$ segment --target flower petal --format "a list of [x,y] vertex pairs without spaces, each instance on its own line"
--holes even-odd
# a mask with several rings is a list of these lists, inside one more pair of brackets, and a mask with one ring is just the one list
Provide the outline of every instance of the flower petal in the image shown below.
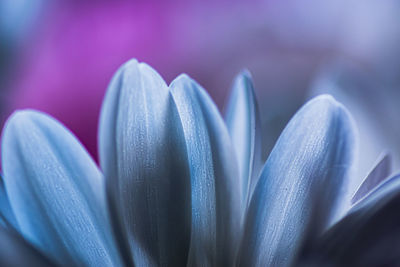
[[400,203],[400,175],[397,175],[384,182],[370,194],[359,202],[350,210],[349,214],[328,231],[315,245],[312,251],[302,260],[320,266],[399,266],[400,262],[400,215],[399,211]]
[[11,116],[7,123],[3,132],[2,143],[2,164],[4,171],[4,180],[7,193],[21,232],[26,239],[60,263],[93,266],[105,266],[118,265],[118,259],[105,211],[104,184],[102,175],[86,151],[70,132],[55,120],[45,114],[33,111],[20,111]]
[[298,245],[303,239],[308,224],[311,222],[313,192],[321,192],[320,204],[323,221],[319,222],[314,231],[315,235],[319,234],[336,214],[339,209],[337,199],[343,197],[343,186],[348,178],[349,168],[352,164],[354,139],[352,123],[346,110],[330,96],[320,96],[307,103],[292,119],[284,130],[271,153],[265,165],[251,201],[247,217],[240,261],[240,266],[285,266],[290,264],[299,249]]
[[192,212],[190,253],[188,262],[189,266],[199,265],[204,266],[232,266],[234,262],[238,243],[240,237],[242,220],[242,190],[238,178],[237,167],[229,137],[225,124],[215,105],[204,90],[195,82],[186,75],[180,75],[171,83],[170,88],[177,106],[181,119],[186,140],[186,144],[189,157],[192,198]]
[[[392,148],[393,144],[397,144],[397,134],[391,131],[397,127],[393,125],[389,128],[385,128],[385,124],[394,120],[387,118],[391,114],[398,118],[394,108],[389,113],[388,101],[382,102],[381,96],[390,94],[376,94],[377,89],[380,85],[374,83],[365,76],[352,67],[340,60],[340,62],[335,62],[326,66],[321,72],[317,74],[310,91],[314,95],[324,93],[330,94],[341,103],[347,107],[357,124],[358,134],[357,138],[360,145],[359,147],[357,167],[348,186],[350,192],[354,195],[365,178],[365,174],[371,170],[371,166],[377,159],[384,149]],[[400,150],[393,149],[392,154],[396,160],[400,158]],[[385,118],[383,119],[373,119],[375,118]],[[386,115],[378,115],[379,113]]]
[[0,226],[0,266],[15,267],[23,266],[38,267],[45,267],[56,266],[56,264],[49,259],[39,251],[30,244],[23,239],[17,232],[3,228],[4,227]]
[[233,86],[231,95],[229,100],[225,118],[228,130],[232,140],[238,161],[239,171],[243,192],[244,200],[247,204],[251,198],[251,196],[258,178],[261,165],[261,127],[259,117],[258,107],[250,74],[248,71],[242,71],[236,78]]
[[388,154],[384,154],[372,170],[365,179],[354,195],[352,199],[352,204],[354,204],[355,203],[366,195],[373,189],[381,182],[386,178],[388,178],[389,175],[391,171],[391,156]]
[[[167,86],[160,76],[148,65],[132,60],[121,67],[111,82],[103,105],[100,124],[99,141],[101,165],[105,173],[108,187],[111,206],[118,219],[114,221],[114,227],[123,242],[122,249],[130,251],[133,256],[133,263],[138,266],[148,266],[152,265],[163,266],[181,266],[186,265],[190,239],[190,183],[186,147],[181,122],[174,102]],[[127,237],[124,242],[123,236]]]
[[16,219],[9,202],[9,199],[5,190],[3,178],[0,178],[0,224],[7,228],[17,229],[19,228]]

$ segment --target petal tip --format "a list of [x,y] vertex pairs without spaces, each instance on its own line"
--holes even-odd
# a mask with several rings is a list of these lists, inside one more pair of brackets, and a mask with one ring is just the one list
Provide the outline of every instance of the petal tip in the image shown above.
[[313,98],[308,102],[311,103],[325,103],[331,105],[336,105],[340,104],[332,95],[328,94],[322,94]]
[[246,68],[245,68],[241,70],[237,76],[237,77],[241,77],[243,78],[252,80],[252,76],[250,71]]
[[164,79],[162,77],[158,71],[157,71],[152,67],[148,64],[144,62],[139,62],[135,59],[132,60],[135,62],[130,64],[136,64],[136,66],[143,74],[146,73],[152,76],[156,75],[158,79],[163,81],[165,83]]
[[245,94],[245,96],[251,96],[252,99],[253,97],[253,101],[256,102],[253,81],[251,74],[248,69],[244,69],[239,73],[237,74],[234,80],[233,85],[231,91],[231,98],[233,99],[239,96],[236,95],[238,94]]
[[182,90],[182,89],[186,91],[188,90],[192,92],[197,92],[202,91],[203,88],[193,79],[187,74],[185,73],[183,73],[179,75],[170,83],[169,87],[172,93],[176,92],[178,90]]
[[137,59],[135,58],[131,58],[133,59],[130,59],[124,63],[123,64],[121,68],[127,68],[136,67],[139,63]]
[[171,82],[170,87],[173,87],[174,84],[185,83],[193,83],[194,81],[188,74],[184,73],[183,73],[181,74],[180,74]]
[[306,103],[304,107],[312,107],[318,110],[328,110],[332,112],[331,114],[337,114],[335,115],[342,118],[347,118],[347,120],[349,120],[351,125],[355,126],[354,119],[353,119],[351,114],[345,106],[334,98],[332,95],[328,94],[323,94],[315,97],[310,100]]
[[7,120],[4,127],[3,134],[4,136],[4,132],[5,132],[12,127],[18,126],[22,124],[22,126],[28,121],[33,121],[31,120],[40,116],[43,116],[43,113],[39,111],[31,109],[20,109],[22,110],[17,110],[13,112]]

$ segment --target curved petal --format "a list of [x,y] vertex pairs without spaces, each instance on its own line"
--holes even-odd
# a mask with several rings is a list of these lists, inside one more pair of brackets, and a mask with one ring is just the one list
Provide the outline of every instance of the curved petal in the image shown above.
[[400,262],[400,215],[399,211],[400,203],[400,175],[397,175],[384,182],[370,194],[359,202],[350,210],[349,214],[328,231],[315,245],[312,251],[302,259],[304,261],[319,266],[399,266]]
[[186,144],[189,157],[192,198],[192,212],[190,253],[188,262],[188,266],[232,266],[234,262],[240,233],[242,214],[242,203],[241,186],[239,182],[237,168],[230,139],[225,125],[215,105],[204,90],[195,82],[186,75],[181,75],[171,83],[170,88],[178,109],[181,119],[186,140]]
[[19,228],[13,211],[10,205],[9,199],[5,190],[3,178],[0,178],[0,224],[7,228],[17,229]]
[[186,147],[180,119],[174,102],[167,86],[160,76],[148,65],[132,60],[121,67],[110,84],[102,109],[99,134],[99,141],[101,165],[105,173],[111,202],[111,207],[118,218],[114,223],[114,227],[121,240],[126,235],[122,249],[130,251],[135,265],[140,266],[156,265],[161,266],[181,266],[186,265],[190,238],[190,183]]
[[287,266],[294,258],[307,229],[307,225],[312,223],[313,202],[315,191],[320,195],[319,204],[322,221],[318,222],[313,230],[315,235],[319,234],[336,215],[338,208],[338,199],[343,197],[345,185],[353,158],[353,146],[354,140],[353,126],[346,110],[330,96],[320,96],[310,101],[296,114],[285,128],[271,153],[264,167],[250,204],[246,222],[244,238],[242,242],[240,264],[242,266]]
[[[384,94],[375,93],[381,85],[375,84],[371,77],[364,76],[367,72],[364,73],[343,61],[340,60],[326,66],[316,77],[311,88],[312,95],[324,93],[330,94],[347,107],[357,123],[357,127],[359,130],[358,139],[360,144],[359,148],[357,169],[354,174],[349,185],[349,192],[354,195],[365,178],[365,174],[371,170],[371,166],[384,149],[392,148],[392,156],[397,160],[392,162],[396,165],[400,158],[400,150],[396,149],[397,139],[396,130],[398,134],[400,129],[395,126],[397,124],[387,125],[394,120],[389,118],[391,114],[397,118],[396,109],[388,106],[391,101],[390,95],[395,99],[388,91]],[[382,95],[389,99],[383,100]],[[374,118],[383,118],[381,119],[372,119]],[[398,168],[399,166],[393,166]]]
[[105,266],[118,265],[118,259],[105,211],[104,184],[102,175],[86,151],[70,132],[59,123],[45,114],[33,111],[20,111],[13,114],[8,121],[3,132],[2,143],[2,164],[4,172],[4,180],[7,193],[21,232],[26,239],[60,263],[93,266]]
[[388,178],[389,175],[391,171],[391,156],[388,154],[384,154],[378,161],[378,162],[362,183],[354,195],[352,199],[352,203],[355,203],[361,199],[371,191],[381,182],[386,178]]
[[56,264],[49,259],[39,251],[30,244],[23,239],[17,232],[6,229],[0,226],[0,266],[15,267],[25,266],[38,267],[45,267],[56,266]]
[[244,200],[247,204],[250,199],[256,183],[258,179],[261,165],[261,128],[258,107],[250,74],[246,69],[240,73],[235,79],[230,98],[227,107],[225,120],[227,125],[228,131],[231,137],[238,161],[239,172],[243,191]]

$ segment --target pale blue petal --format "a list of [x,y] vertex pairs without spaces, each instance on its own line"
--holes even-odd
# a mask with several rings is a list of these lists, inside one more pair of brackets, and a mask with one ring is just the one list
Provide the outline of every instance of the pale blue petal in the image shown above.
[[291,263],[298,250],[308,225],[312,223],[313,205],[315,194],[319,194],[319,212],[323,221],[317,222],[314,231],[314,235],[320,234],[334,216],[338,208],[338,199],[343,197],[345,185],[348,179],[349,170],[353,160],[355,138],[352,123],[346,110],[330,96],[323,95],[316,98],[307,103],[292,119],[284,130],[271,153],[264,167],[249,207],[241,251],[240,266],[286,266]]
[[378,161],[378,162],[362,183],[354,195],[352,199],[352,203],[355,203],[366,195],[373,189],[381,182],[386,178],[388,178],[390,174],[391,170],[391,156],[388,154],[384,154]]
[[225,118],[228,130],[232,140],[238,162],[241,184],[243,191],[244,200],[247,204],[250,199],[256,183],[258,179],[261,166],[261,127],[259,117],[257,102],[255,97],[254,88],[249,71],[242,71],[235,79],[230,98],[228,104]]
[[204,90],[195,82],[186,75],[181,75],[171,83],[170,88],[177,106],[182,123],[186,140],[186,144],[189,157],[192,201],[192,213],[190,254],[188,262],[188,266],[233,266],[239,238],[240,238],[243,203],[236,162],[228,133],[222,118],[215,105]]
[[377,90],[376,86],[363,79],[367,77],[357,76],[361,73],[354,75],[355,69],[338,62],[329,66],[316,76],[318,78],[313,82],[311,90],[312,95],[324,93],[328,93],[348,108],[357,123],[358,133],[357,137],[359,144],[358,162],[357,167],[349,185],[349,191],[353,196],[365,178],[366,173],[370,171],[372,166],[384,149],[392,149],[393,163],[395,168],[400,168],[400,151],[392,145],[398,143],[397,136],[393,130],[400,129],[393,124],[386,128],[385,124],[393,120],[387,118],[392,114],[397,118],[397,112],[388,112],[388,105],[390,101],[382,101],[381,96],[387,94],[370,94]]
[[17,229],[19,228],[13,211],[12,211],[7,194],[5,190],[4,183],[2,178],[0,178],[0,224],[7,228]]
[[106,204],[104,196],[104,183],[102,175],[95,164],[82,146],[70,132],[59,123],[45,114],[33,111],[21,111],[14,113],[8,121],[3,132],[2,143],[2,164],[4,172],[4,182],[11,206],[15,214],[21,232],[25,238],[59,263],[92,266],[114,266],[119,264],[106,213]]
[[[127,253],[131,253],[135,266],[184,266],[187,261],[190,238],[190,205],[190,179],[186,147],[181,122],[174,102],[167,86],[161,77],[148,65],[132,60],[121,67],[110,84],[102,109],[99,133],[99,141],[101,165],[105,173],[108,187],[112,213],[117,217],[114,222],[114,228],[122,243],[121,248]],[[128,263],[133,260],[126,256]]]
[[307,254],[303,257],[302,261],[312,262],[319,266],[400,266],[400,215],[399,211],[400,201],[400,174],[387,180],[380,185],[370,194],[355,205],[346,216],[326,233],[322,237]]
[[9,267],[18,267],[22,266],[37,267],[45,267],[56,266],[56,264],[26,241],[16,232],[12,230],[4,228],[0,225],[0,266]]

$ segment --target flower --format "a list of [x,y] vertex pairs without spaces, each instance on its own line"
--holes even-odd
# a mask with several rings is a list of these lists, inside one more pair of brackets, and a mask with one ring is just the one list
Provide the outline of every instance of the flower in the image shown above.
[[4,187],[0,187],[2,228],[0,234],[13,243],[14,255],[0,254],[2,262],[20,263],[19,255],[27,254],[30,260],[24,264],[43,266],[53,264],[84,266],[173,266],[200,265],[204,266],[339,265],[349,264],[356,265],[394,263],[398,246],[390,246],[400,232],[396,209],[400,196],[399,176],[384,180],[386,164],[379,164],[363,184],[354,205],[350,208],[352,194],[346,190],[353,168],[357,141],[351,116],[343,106],[328,95],[318,96],[303,106],[285,128],[260,172],[261,158],[258,110],[249,73],[243,72],[236,78],[224,122],[215,105],[202,87],[186,75],[181,75],[169,85],[148,65],[132,60],[122,66],[112,79],[102,107],[99,129],[100,170],[80,143],[64,126],[46,114],[30,110],[18,111],[7,121],[2,138],[2,159]]

